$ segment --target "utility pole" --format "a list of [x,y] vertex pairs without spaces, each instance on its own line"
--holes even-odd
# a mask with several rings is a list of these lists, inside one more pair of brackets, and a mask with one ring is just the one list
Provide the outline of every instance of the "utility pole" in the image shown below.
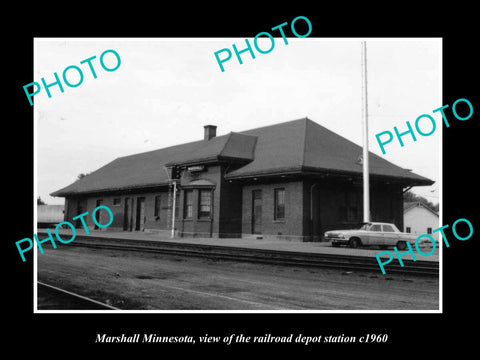
[[171,234],[171,238],[174,238],[175,236],[175,225],[176,199],[176,193],[177,189],[176,184],[176,179],[173,179],[173,200],[172,219],[172,225]]
[[[172,168],[171,173],[168,170],[164,165],[163,167],[167,175],[169,183],[173,184],[173,188],[172,213],[172,217],[171,234],[171,238],[175,238],[175,224],[176,200],[177,184],[176,181],[178,180],[173,177],[174,168]],[[169,187],[168,194],[169,198],[168,201],[170,204],[170,189]]]
[[367,80],[367,66],[366,45],[366,41],[363,41],[361,46],[362,52],[362,108],[363,112],[362,116],[363,120],[363,157],[362,161],[363,165],[363,222],[370,222],[370,198],[369,175],[369,163],[368,140],[368,103]]

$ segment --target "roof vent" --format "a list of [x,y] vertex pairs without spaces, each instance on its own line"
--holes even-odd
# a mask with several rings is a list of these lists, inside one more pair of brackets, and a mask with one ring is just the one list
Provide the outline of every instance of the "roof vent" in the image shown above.
[[205,125],[204,128],[204,140],[207,141],[215,137],[216,137],[216,132],[217,126],[213,125]]

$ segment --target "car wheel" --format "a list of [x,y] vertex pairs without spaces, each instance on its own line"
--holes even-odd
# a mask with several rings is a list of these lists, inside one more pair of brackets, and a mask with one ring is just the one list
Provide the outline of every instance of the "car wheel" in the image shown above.
[[361,244],[359,240],[360,239],[355,238],[351,238],[349,242],[349,246],[352,248],[356,248],[360,246]]
[[397,242],[396,246],[398,250],[404,250],[408,247],[407,246],[405,241],[401,241]]

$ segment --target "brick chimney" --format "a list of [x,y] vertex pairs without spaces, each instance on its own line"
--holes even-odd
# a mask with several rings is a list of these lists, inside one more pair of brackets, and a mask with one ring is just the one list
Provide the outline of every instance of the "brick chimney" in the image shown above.
[[204,128],[204,140],[207,141],[215,137],[216,137],[216,132],[217,126],[213,125],[205,125]]

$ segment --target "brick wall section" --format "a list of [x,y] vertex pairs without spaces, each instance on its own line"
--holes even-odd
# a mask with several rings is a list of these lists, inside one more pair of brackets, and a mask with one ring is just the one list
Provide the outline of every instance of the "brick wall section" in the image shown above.
[[[189,220],[183,219],[184,207],[184,189],[180,192],[178,217],[175,223],[177,235],[186,236],[240,237],[252,235],[252,190],[262,190],[262,238],[277,238],[290,240],[317,241],[322,240],[324,232],[330,230],[351,228],[355,223],[363,221],[363,195],[361,183],[354,183],[348,180],[327,178],[312,180],[287,181],[274,183],[241,183],[237,181],[226,181],[223,176],[226,167],[218,165],[207,167],[206,171],[194,174],[184,172],[181,185],[186,186],[192,181],[205,178],[214,184],[211,219],[198,219],[198,189],[194,189],[193,218]],[[102,204],[108,206],[114,215],[113,223],[105,230],[123,231],[124,224],[125,198],[133,199],[133,230],[135,230],[138,197],[145,197],[145,232],[156,231],[171,235],[171,205],[173,190],[169,197],[169,188],[165,186],[150,191],[92,195],[80,198],[67,198],[65,204],[65,219],[81,227],[81,223],[71,219],[84,211],[90,214],[84,218],[88,227],[93,231],[94,225],[91,215],[96,206],[98,198],[103,200]],[[400,185],[371,181],[371,205],[372,221],[393,222],[399,229],[403,229],[403,193]],[[278,188],[285,188],[285,220],[274,220],[274,190]],[[356,220],[346,221],[340,217],[341,207],[349,203],[347,198],[356,198],[358,215]],[[158,219],[154,214],[155,204],[155,196],[160,196],[160,211]],[[119,205],[113,205],[113,200],[120,199]],[[312,199],[313,205],[312,221],[310,215]],[[107,222],[106,216],[102,222]]]
[[[261,234],[263,238],[280,238],[290,240],[303,240],[304,235],[303,222],[303,181],[297,181],[295,182],[284,182],[243,186],[242,215],[242,230],[243,236],[247,236],[252,233],[252,190],[262,190],[262,229]],[[274,189],[285,188],[285,220],[274,220]]]
[[[314,241],[322,240],[324,232],[329,230],[344,229],[350,228],[359,222],[363,222],[363,189],[361,181],[354,182],[348,179],[331,179],[326,178],[314,180],[306,181],[305,186],[305,201],[306,207],[310,208],[310,197],[313,201],[313,212],[312,221],[310,221],[310,209],[305,213],[308,219],[306,227],[306,234],[309,234]],[[403,225],[403,195],[401,186],[394,184],[387,184],[380,182],[371,180],[370,198],[371,212],[371,221],[387,222],[394,223],[400,230]],[[346,219],[341,216],[342,207],[351,206],[357,208],[356,216]]]
[[[146,192],[126,193],[110,195],[101,194],[88,197],[74,198],[67,198],[65,205],[65,219],[74,224],[78,223],[78,227],[82,227],[81,223],[72,219],[82,212],[88,211],[88,215],[84,217],[86,224],[90,230],[94,230],[94,223],[91,216],[94,210],[97,206],[97,200],[102,199],[102,205],[106,206],[112,211],[114,218],[112,224],[107,228],[102,231],[114,230],[115,231],[122,231],[124,226],[124,218],[125,202],[127,198],[133,199],[132,216],[133,223],[132,226],[134,231],[137,219],[136,215],[138,198],[145,197],[145,231],[161,231],[169,234],[171,227],[171,213],[169,207],[168,187],[156,191]],[[155,216],[155,197],[160,195],[160,207],[159,216]],[[104,220],[100,221],[104,223],[108,222],[108,214],[105,214]],[[120,203],[114,206],[114,199],[120,199]],[[178,219],[175,226],[178,227]]]
[[371,213],[372,221],[394,223],[399,230],[403,229],[403,187],[393,184],[386,184],[377,182],[373,182],[371,189]]
[[[204,172],[192,173],[183,170],[180,184],[178,211],[175,223],[175,229],[180,236],[218,236],[224,230],[220,230],[220,214],[223,206],[224,210],[222,214],[223,221],[228,218],[237,219],[241,216],[234,213],[241,210],[241,206],[233,202],[239,198],[238,194],[232,194],[222,199],[223,204],[220,203],[222,185],[233,187],[233,185],[225,185],[222,179],[222,169],[219,165],[206,167]],[[116,194],[104,194],[92,195],[79,198],[66,198],[65,219],[75,224],[72,218],[79,214],[78,210],[88,211],[89,215],[85,219],[89,229],[94,229],[94,224],[90,214],[96,208],[97,200],[102,199],[102,205],[108,206],[114,215],[114,221],[106,230],[122,231],[124,227],[124,218],[125,202],[126,198],[133,199],[132,210],[133,230],[135,230],[137,219],[136,215],[138,198],[145,197],[145,231],[149,232],[154,231],[170,234],[171,228],[173,191],[171,187],[165,186],[154,190],[139,192],[124,192]],[[193,217],[189,219],[183,219],[184,209],[184,191],[191,182],[200,179],[208,180],[213,183],[212,214],[210,219],[198,219],[199,193],[198,188],[193,188]],[[232,221],[225,226],[229,232],[233,230],[239,235],[240,224],[232,225]],[[160,196],[160,203],[159,216],[155,216],[155,196]],[[113,205],[113,201],[120,198],[120,205]],[[233,229],[234,225],[238,230]]]
[[[221,184],[221,168],[218,164],[214,166],[205,166],[205,170],[200,172],[190,172],[186,170],[182,171],[180,187],[182,187],[182,194],[181,198],[182,206],[182,211],[180,215],[181,221],[180,219],[179,230],[182,236],[193,237],[210,237],[219,232],[219,217]],[[198,188],[190,188],[189,185],[192,182],[198,180],[206,180],[214,184],[212,201],[211,204],[211,215],[210,219],[198,219],[199,193]],[[193,215],[191,219],[183,219],[183,207],[185,204],[184,194],[186,189],[193,190]]]

